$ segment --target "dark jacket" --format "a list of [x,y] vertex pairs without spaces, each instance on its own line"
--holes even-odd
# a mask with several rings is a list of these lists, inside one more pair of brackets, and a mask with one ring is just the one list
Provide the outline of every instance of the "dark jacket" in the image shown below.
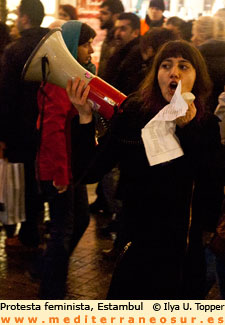
[[148,61],[144,61],[141,54],[140,47],[139,45],[135,45],[131,50],[124,60],[121,66],[121,72],[119,78],[118,76],[119,82],[119,90],[123,92],[124,94],[128,95],[137,90],[141,83],[144,79],[146,75],[151,68],[153,60],[151,57]]
[[115,49],[114,36],[114,27],[109,30],[108,31],[106,36],[102,44],[100,57],[98,71],[98,76],[103,79],[104,79],[105,70],[109,59],[113,53]]
[[[124,110],[122,114],[118,114],[112,123],[112,127],[96,149],[94,139],[94,125],[90,124],[77,126],[75,119],[72,129],[74,133],[72,138],[76,154],[74,158],[79,157],[79,164],[75,165],[74,174],[86,176],[84,182],[94,182],[111,169],[116,163],[120,164],[122,183],[122,197],[124,221],[132,244],[122,263],[122,268],[116,271],[110,292],[109,297],[113,299],[158,299],[186,297],[194,296],[196,298],[202,297],[202,289],[198,276],[192,277],[191,273],[203,268],[203,256],[201,244],[201,229],[214,230],[216,225],[223,195],[223,186],[221,182],[215,157],[221,148],[218,121],[216,117],[210,116],[200,123],[195,119],[183,128],[177,127],[177,134],[184,152],[184,156],[165,163],[154,166],[149,166],[141,136],[141,130],[153,116],[149,113],[144,115],[141,109],[142,103],[129,99],[121,106]],[[195,228],[191,231],[190,246],[196,255],[190,263],[186,261],[187,243],[191,203],[192,201],[192,224]],[[81,140],[79,144],[75,143],[78,133]],[[90,164],[90,158],[93,154],[94,158]],[[84,166],[88,166],[85,175]],[[188,269],[186,276],[184,271]]]
[[213,83],[213,90],[212,95],[210,98],[209,103],[211,111],[214,112],[218,104],[218,97],[220,93],[224,91],[225,81],[225,40],[221,40],[211,39],[200,46],[199,49],[205,59],[210,77]]
[[165,18],[163,15],[162,18],[160,20],[156,21],[151,20],[147,14],[145,19],[146,23],[150,26],[149,27],[153,28],[151,27],[160,27],[164,24],[165,20]]
[[0,139],[6,142],[7,149],[6,154],[10,161],[18,162],[22,162],[28,158],[35,158],[36,144],[36,122],[38,114],[37,99],[37,91],[39,87],[39,83],[31,82],[23,82],[21,79],[21,75],[24,65],[37,44],[48,31],[46,28],[34,28],[25,30],[21,33],[21,37],[8,46],[3,53],[2,62],[2,66],[0,78]]
[[139,42],[139,38],[136,38],[130,42],[120,49],[115,52],[110,58],[106,67],[104,75],[104,80],[106,81],[116,88],[122,92],[126,89],[127,80],[125,66],[126,68],[126,62],[128,59],[130,54],[134,48],[134,47],[138,46]]

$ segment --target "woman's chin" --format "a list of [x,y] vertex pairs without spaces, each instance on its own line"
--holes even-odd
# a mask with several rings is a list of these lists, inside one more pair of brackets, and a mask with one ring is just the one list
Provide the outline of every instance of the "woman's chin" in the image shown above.
[[174,95],[168,95],[164,97],[164,98],[166,102],[170,103],[173,96]]

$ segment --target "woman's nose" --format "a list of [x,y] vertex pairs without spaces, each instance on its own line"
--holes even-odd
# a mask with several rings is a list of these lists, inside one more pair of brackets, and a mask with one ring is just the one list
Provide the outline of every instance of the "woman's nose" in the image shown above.
[[171,69],[170,73],[170,77],[179,77],[180,73],[179,68],[177,65],[174,65]]
[[94,53],[93,45],[92,47],[91,45],[89,50],[90,54]]

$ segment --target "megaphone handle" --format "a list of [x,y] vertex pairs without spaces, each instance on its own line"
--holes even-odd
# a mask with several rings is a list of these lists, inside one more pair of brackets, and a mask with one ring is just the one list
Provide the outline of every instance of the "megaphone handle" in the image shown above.
[[44,58],[43,56],[41,60],[42,72],[42,79],[44,83],[44,85],[47,81],[46,67],[47,63],[49,67],[49,62],[47,57],[45,55]]

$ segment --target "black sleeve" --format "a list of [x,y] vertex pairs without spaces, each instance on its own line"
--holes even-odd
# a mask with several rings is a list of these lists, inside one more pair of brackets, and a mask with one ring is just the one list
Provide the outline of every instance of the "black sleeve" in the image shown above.
[[180,140],[184,150],[184,154],[188,154],[194,173],[194,186],[192,202],[192,222],[203,230],[214,232],[220,215],[223,198],[223,177],[225,161],[224,159],[223,148],[221,144],[218,120],[215,116],[211,116],[200,124],[193,120],[188,126],[178,130]]
[[18,73],[18,68],[16,64],[16,60],[15,55],[11,49],[12,48],[7,48],[4,53],[2,57],[1,63],[0,84],[0,140],[6,140],[6,136],[9,132],[13,131],[13,127],[11,127],[14,123],[18,122],[17,118],[16,118],[19,105],[18,104],[18,95],[20,87],[20,76]]
[[79,118],[78,116],[72,120],[72,129],[71,133],[72,137],[72,163],[73,175],[76,181],[88,184],[89,183],[94,183],[98,181],[117,164],[119,157],[119,149],[117,144],[115,140],[112,136],[110,130],[99,140],[99,144],[96,144],[95,135],[95,125],[94,121],[88,124],[79,124]]

